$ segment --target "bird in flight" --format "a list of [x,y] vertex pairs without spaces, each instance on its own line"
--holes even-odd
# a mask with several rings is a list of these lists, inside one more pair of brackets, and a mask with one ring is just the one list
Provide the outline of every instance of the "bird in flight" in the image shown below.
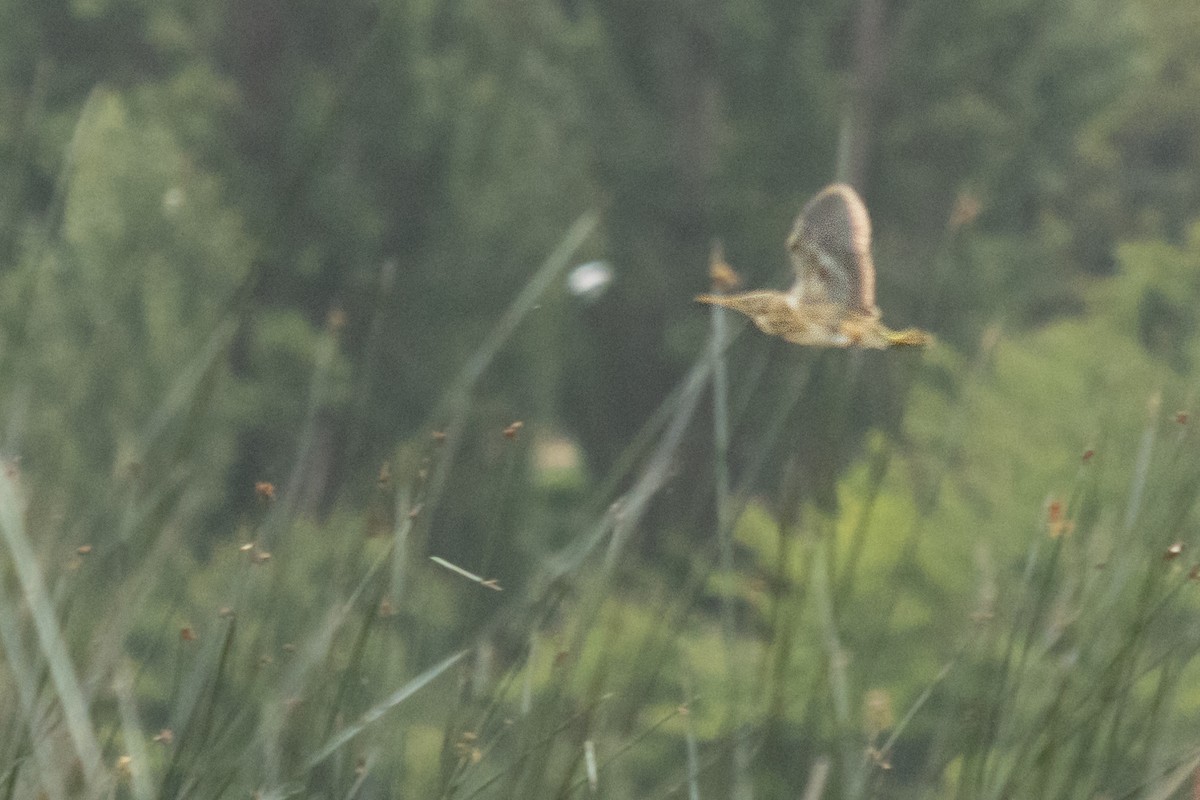
[[875,299],[875,276],[871,253],[871,228],[867,209],[856,191],[846,184],[832,184],[813,197],[801,211],[785,243],[798,278],[788,291],[761,290],[735,294],[702,294],[696,301],[734,309],[748,316],[762,332],[805,346],[884,349],[895,346],[922,346],[933,341],[928,333],[915,329],[894,332],[883,325]]

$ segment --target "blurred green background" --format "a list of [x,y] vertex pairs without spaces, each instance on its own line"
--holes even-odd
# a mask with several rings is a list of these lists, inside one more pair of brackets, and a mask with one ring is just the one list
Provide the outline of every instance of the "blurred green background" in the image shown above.
[[[0,797],[434,797],[1173,798],[1200,787],[1198,560],[1200,460],[1195,424],[1200,328],[1200,6],[1192,0],[744,0],[295,0],[0,0],[0,671]],[[873,213],[879,302],[889,326],[929,329],[938,343],[925,351],[819,351],[788,346],[691,299],[709,288],[708,251],[716,239],[749,288],[790,284],[783,240],[804,200],[836,178],[856,185]]]

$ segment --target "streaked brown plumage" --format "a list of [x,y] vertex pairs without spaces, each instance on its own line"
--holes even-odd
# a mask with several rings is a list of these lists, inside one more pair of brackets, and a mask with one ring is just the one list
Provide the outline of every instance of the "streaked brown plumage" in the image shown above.
[[787,240],[787,248],[798,278],[787,292],[763,290],[731,295],[699,295],[697,301],[731,308],[748,316],[761,331],[799,345],[885,349],[892,346],[921,346],[932,341],[927,333],[914,329],[896,332],[883,325],[875,301],[875,275],[871,255],[871,229],[867,209],[855,191],[846,184],[832,184],[809,201],[799,215]]

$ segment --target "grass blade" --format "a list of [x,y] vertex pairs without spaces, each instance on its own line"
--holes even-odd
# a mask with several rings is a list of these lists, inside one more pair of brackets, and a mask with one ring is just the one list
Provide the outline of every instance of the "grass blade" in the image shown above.
[[0,534],[11,556],[15,573],[31,615],[42,652],[48,664],[56,698],[62,709],[72,745],[83,769],[84,777],[90,789],[94,789],[102,774],[101,752],[92,727],[87,705],[38,563],[24,529],[23,506],[16,481],[17,471],[7,467],[0,470]]
[[414,678],[363,714],[358,721],[342,729],[312,755],[306,763],[305,768],[310,770],[386,714],[390,710],[419,691],[467,655],[468,650],[462,650],[445,659]]

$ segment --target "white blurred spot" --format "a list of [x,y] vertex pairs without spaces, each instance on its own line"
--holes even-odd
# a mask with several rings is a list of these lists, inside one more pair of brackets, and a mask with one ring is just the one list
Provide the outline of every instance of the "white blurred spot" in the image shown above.
[[567,278],[567,287],[569,292],[583,300],[589,302],[599,299],[606,291],[613,278],[612,268],[604,261],[591,261],[578,266],[571,271]]
[[174,187],[167,190],[164,194],[161,201],[165,212],[170,213],[179,210],[183,205],[185,201],[185,196],[183,190],[177,187]]
[[549,491],[573,491],[583,486],[586,480],[583,452],[575,440],[563,434],[540,432],[534,439],[532,455],[535,482],[539,488]]
[[594,794],[598,788],[598,769],[594,741],[589,739],[584,742],[585,760],[585,768],[590,791]]
[[534,452],[534,461],[536,469],[544,471],[574,471],[581,468],[582,456],[578,444],[569,437],[558,434],[540,436],[535,443]]

